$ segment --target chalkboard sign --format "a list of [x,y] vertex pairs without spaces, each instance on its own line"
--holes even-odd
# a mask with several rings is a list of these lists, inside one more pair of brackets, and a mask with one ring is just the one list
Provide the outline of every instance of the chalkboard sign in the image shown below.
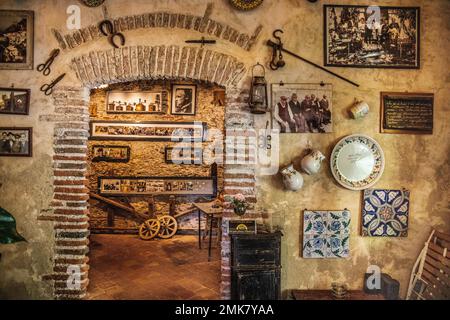
[[393,93],[381,92],[381,133],[405,133],[428,134],[433,134],[433,116],[434,94],[430,93]]

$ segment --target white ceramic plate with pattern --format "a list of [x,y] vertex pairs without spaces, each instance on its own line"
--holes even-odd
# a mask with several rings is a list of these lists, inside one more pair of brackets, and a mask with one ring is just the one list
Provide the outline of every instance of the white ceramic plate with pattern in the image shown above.
[[378,143],[372,138],[367,135],[356,134],[345,137],[337,143],[333,150],[330,163],[332,173],[337,182],[346,188],[353,190],[361,190],[366,189],[374,185],[381,177],[384,170],[385,160],[383,151]]

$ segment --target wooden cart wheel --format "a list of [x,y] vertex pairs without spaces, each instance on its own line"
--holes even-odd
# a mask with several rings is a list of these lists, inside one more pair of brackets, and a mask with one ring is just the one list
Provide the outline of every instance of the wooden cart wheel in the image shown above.
[[158,235],[160,238],[167,239],[173,237],[177,231],[177,222],[175,218],[171,216],[167,215],[161,217],[159,217],[160,227],[161,225],[160,231]]
[[160,231],[160,221],[156,219],[148,219],[150,220],[146,220],[143,224],[142,223],[139,229],[139,235],[142,240],[150,240],[154,238]]

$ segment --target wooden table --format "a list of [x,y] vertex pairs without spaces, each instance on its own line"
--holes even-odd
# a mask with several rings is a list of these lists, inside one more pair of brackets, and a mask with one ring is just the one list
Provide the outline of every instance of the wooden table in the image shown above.
[[[333,297],[331,290],[292,290],[291,293],[294,300],[338,300]],[[361,290],[349,290],[349,294],[347,298],[341,300],[386,300],[382,294],[368,294]]]
[[204,203],[192,203],[197,208],[198,214],[198,229],[199,249],[201,249],[201,213],[207,215],[210,220],[209,240],[208,255],[208,261],[210,261],[211,256],[212,234],[213,218],[219,219],[219,234],[221,231],[221,221],[222,217],[223,207],[214,208],[213,206],[218,202],[215,201]]

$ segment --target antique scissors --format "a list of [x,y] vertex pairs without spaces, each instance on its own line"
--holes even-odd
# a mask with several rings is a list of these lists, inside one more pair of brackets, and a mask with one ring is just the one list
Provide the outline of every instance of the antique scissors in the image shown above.
[[44,95],[51,95],[53,91],[53,87],[65,77],[65,73],[61,75],[49,84],[45,84],[39,89],[46,94]]
[[45,76],[47,76],[49,75],[51,71],[50,67],[52,64],[55,58],[59,55],[60,51],[60,49],[55,49],[51,52],[50,57],[44,64],[39,64],[37,68],[37,71],[41,72],[42,71]]
[[115,42],[115,38],[118,37],[120,41],[121,46],[125,46],[125,37],[122,33],[114,31],[114,27],[113,23],[109,20],[105,20],[100,23],[99,28],[102,34],[109,37],[109,41],[112,46],[116,48],[120,48],[119,47]]

